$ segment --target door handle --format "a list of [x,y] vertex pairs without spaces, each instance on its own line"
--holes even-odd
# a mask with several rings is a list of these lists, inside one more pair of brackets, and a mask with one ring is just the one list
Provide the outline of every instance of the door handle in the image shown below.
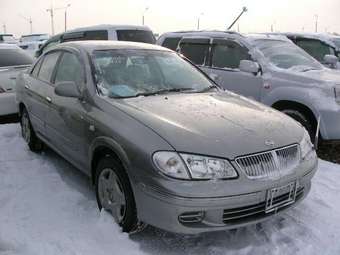
[[47,102],[50,103],[52,102],[52,99],[51,98],[47,96],[46,99]]
[[27,84],[25,84],[24,88],[25,86],[25,89],[30,89],[30,86]]

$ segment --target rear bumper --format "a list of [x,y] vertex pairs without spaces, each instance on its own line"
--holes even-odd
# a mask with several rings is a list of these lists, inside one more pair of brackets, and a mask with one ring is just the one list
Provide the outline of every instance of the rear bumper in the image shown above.
[[[288,205],[270,213],[265,213],[265,203],[267,194],[267,190],[260,191],[241,195],[212,198],[190,198],[180,197],[162,193],[137,184],[137,192],[135,192],[138,210],[138,216],[140,220],[154,226],[171,232],[187,234],[191,234],[237,228],[262,221],[294,206],[305,198],[309,192],[311,187],[311,180],[315,173],[317,166],[316,164],[307,174],[298,179],[299,187],[295,203]],[[203,220],[193,222],[183,222],[180,216],[197,215]],[[283,185],[296,180],[293,179],[283,181]],[[187,218],[189,221],[196,217]]]
[[1,93],[0,96],[0,116],[2,116],[14,114],[18,113],[18,107],[15,101],[15,93]]

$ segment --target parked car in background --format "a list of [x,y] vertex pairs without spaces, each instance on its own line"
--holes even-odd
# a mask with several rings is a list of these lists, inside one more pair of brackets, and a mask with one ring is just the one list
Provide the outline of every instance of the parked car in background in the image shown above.
[[340,55],[340,37],[334,36],[329,34],[313,33],[284,33],[287,37],[317,60],[322,64],[330,68],[336,69],[340,69],[340,65],[339,61]]
[[29,56],[21,49],[17,46],[12,44],[0,44],[0,115],[1,117],[18,113],[18,109],[15,103],[15,83],[17,75],[21,72],[26,70],[30,66],[33,61],[33,59]]
[[20,43],[33,42],[33,41],[36,42],[44,42],[50,38],[51,37],[47,34],[32,34],[28,35],[25,35],[21,36],[20,41]]
[[12,34],[0,34],[0,43],[12,44],[16,44],[17,42],[17,41]]
[[33,34],[29,35],[25,35],[21,37],[19,42],[18,45],[18,46],[24,50],[30,55],[33,57],[36,55],[36,51],[39,50],[42,45],[49,39],[49,35],[47,34]]
[[323,140],[332,142],[340,139],[340,89],[340,72],[326,68],[304,51],[284,36],[274,35],[243,35],[233,32],[206,31],[208,32],[190,32],[168,33],[161,36],[157,43],[177,50],[188,58],[214,79],[220,85],[224,88],[254,99],[285,113],[301,123],[308,131],[313,140],[315,136],[319,117],[320,119],[320,133]]
[[47,41],[36,53],[36,57],[39,57],[42,53],[46,51],[52,47],[60,43],[72,41],[93,40],[131,41],[136,42],[141,42],[146,43],[155,44],[156,40],[152,32],[149,27],[143,26],[119,25],[98,25],[94,26],[86,27],[74,29],[54,36]]
[[95,185],[99,208],[109,211],[123,230],[129,232],[142,229],[144,222],[169,231],[189,234],[239,227],[266,219],[295,205],[307,196],[311,186],[311,180],[317,168],[317,157],[308,134],[302,126],[282,113],[256,102],[222,90],[198,68],[172,51],[156,45],[127,42],[84,41],[64,43],[44,53],[29,72],[21,74],[17,82],[17,102],[20,110],[22,134],[31,150],[40,150],[44,142],[92,178]]

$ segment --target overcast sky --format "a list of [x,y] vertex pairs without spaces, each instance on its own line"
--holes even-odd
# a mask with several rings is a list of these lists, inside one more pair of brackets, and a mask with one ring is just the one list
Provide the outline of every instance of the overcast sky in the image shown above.
[[[149,9],[145,14],[145,23],[157,33],[187,29],[196,29],[198,16],[203,12],[201,19],[201,29],[225,29],[239,13],[244,5],[250,10],[240,19],[239,26],[241,32],[264,32],[269,31],[272,23],[275,31],[300,31],[313,32],[315,24],[315,15],[318,15],[319,31],[340,32],[340,20],[339,16],[340,6],[340,0],[232,0],[204,0],[172,0],[166,1],[158,0],[59,0],[54,0],[54,8],[57,8],[72,4],[68,11],[68,29],[99,24],[142,24],[142,12],[148,5]],[[46,9],[51,7],[52,0],[0,0],[0,33],[3,33],[3,24],[6,24],[7,32],[19,36],[30,32],[29,22],[21,16],[32,17],[34,33],[51,33],[51,19]],[[55,10],[55,33],[62,32],[64,28],[64,10]],[[233,28],[237,30],[237,25]]]

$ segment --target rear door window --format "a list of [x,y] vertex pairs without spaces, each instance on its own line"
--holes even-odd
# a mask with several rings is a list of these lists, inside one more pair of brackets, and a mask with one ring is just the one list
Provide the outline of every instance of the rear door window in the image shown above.
[[178,45],[178,44],[181,39],[180,37],[174,37],[172,38],[167,38],[163,41],[162,46],[170,49],[175,51],[177,49]]
[[194,63],[197,65],[205,65],[207,61],[206,62],[210,46],[209,41],[208,39],[188,39],[190,40],[184,39],[180,44],[180,49],[182,54],[189,59]]
[[309,54],[313,57],[320,62],[323,62],[324,60],[324,56],[328,54],[335,55],[335,52],[333,48],[318,40],[299,38],[301,39],[297,39],[297,45],[303,49]]
[[215,43],[213,44],[212,51],[212,67],[223,68],[238,69],[240,64],[241,59],[242,60],[250,60],[251,58],[248,52],[248,49],[242,46],[236,42],[234,41],[220,41],[222,42]]
[[155,38],[152,32],[153,31],[141,30],[117,30],[117,39],[120,41],[124,41],[141,42],[146,43],[155,44]]
[[53,52],[46,55],[45,56],[41,65],[38,76],[39,78],[40,79],[47,82],[50,82],[57,62],[60,55],[60,52]]
[[16,49],[6,49],[2,48],[1,50],[0,48],[0,67],[15,66],[24,65],[28,65],[32,64],[33,60],[33,58],[31,57],[25,52],[21,49],[20,48]]

